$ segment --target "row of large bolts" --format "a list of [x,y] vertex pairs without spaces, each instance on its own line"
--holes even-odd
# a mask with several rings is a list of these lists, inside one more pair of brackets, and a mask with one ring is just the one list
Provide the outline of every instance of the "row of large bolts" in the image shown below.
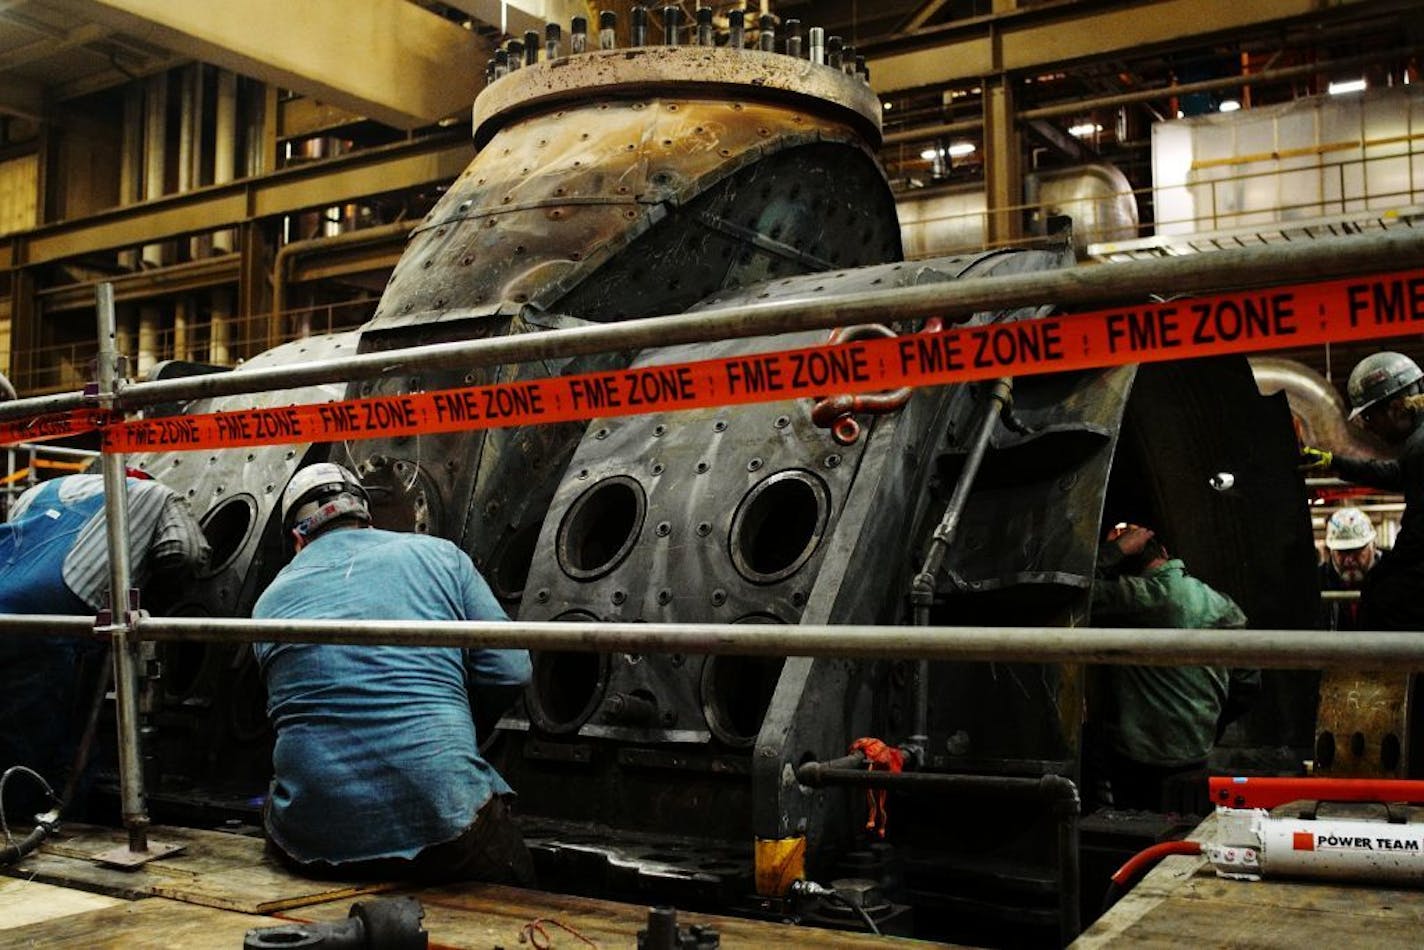
[[[806,56],[813,63],[836,69],[869,83],[869,72],[864,59],[838,36],[826,37],[824,28],[811,27],[803,44],[802,23],[796,19],[786,19],[783,54],[800,59]],[[540,62],[540,37],[537,31],[525,32],[523,41],[512,39],[487,64],[486,81],[493,81],[525,66],[532,66]],[[662,8],[662,46],[680,46],[683,29],[683,10],[676,5]],[[711,8],[700,6],[697,10],[693,45],[707,47],[718,46]],[[737,9],[728,12],[727,48],[747,49],[745,11]],[[756,44],[752,48],[776,53],[778,41],[776,18],[766,13],[760,17]],[[617,13],[603,10],[599,16],[597,50],[616,49]],[[543,41],[544,61],[552,61],[563,57],[563,29],[557,22],[546,25]],[[573,17],[569,39],[569,52],[573,55],[589,52],[589,23],[586,17]],[[636,6],[632,8],[631,46],[649,46],[649,13],[647,8]]]

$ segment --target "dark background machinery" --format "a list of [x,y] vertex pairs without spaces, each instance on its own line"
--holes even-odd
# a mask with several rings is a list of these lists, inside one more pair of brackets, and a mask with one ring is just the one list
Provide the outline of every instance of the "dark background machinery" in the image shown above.
[[[1228,359],[1017,380],[1008,414],[998,418],[987,385],[908,392],[845,424],[808,401],[628,417],[549,427],[142,459],[143,464],[191,499],[216,550],[184,611],[244,615],[285,556],[273,521],[278,497],[299,463],[325,457],[352,466],[371,487],[379,525],[448,536],[471,554],[511,614],[526,620],[912,623],[912,584],[956,485],[967,488],[960,523],[924,602],[931,624],[1084,625],[1101,525],[1128,519],[1156,525],[1197,574],[1238,598],[1257,627],[1309,627],[1313,613],[1313,559],[1285,400],[1260,398],[1244,360]],[[1031,664],[912,664],[723,656],[539,654],[525,702],[488,737],[486,750],[514,786],[547,887],[861,926],[847,900],[901,932],[992,942],[1057,943],[1078,903],[1076,812],[1087,676],[1082,668]],[[881,106],[855,71],[757,50],[673,46],[604,51],[532,65],[495,80],[475,105],[476,158],[415,231],[372,320],[357,332],[280,346],[249,366],[551,329],[774,298],[837,294],[1071,265],[1065,244],[902,264],[893,199],[870,150],[878,141]],[[267,777],[260,688],[247,650],[177,646],[165,653],[162,700],[150,718],[154,808],[181,809],[194,819],[252,811]],[[350,398],[813,345],[827,335],[806,333],[486,369],[397,376],[349,387]],[[935,780],[893,791],[885,840],[864,836],[864,791],[811,780],[808,764],[835,764],[861,736],[917,745],[916,775]],[[1241,745],[1309,745],[1309,714],[1283,679],[1270,704],[1232,737]],[[846,881],[836,899],[787,897],[761,849],[778,841],[802,848],[809,878]],[[1048,309],[976,314],[974,322],[1032,320]],[[316,390],[270,394],[275,403],[332,397]],[[923,325],[861,329],[860,333],[925,333]],[[971,465],[987,418],[988,449]],[[1211,487],[1219,472],[1233,474],[1230,490]],[[240,404],[214,399],[188,412]]]

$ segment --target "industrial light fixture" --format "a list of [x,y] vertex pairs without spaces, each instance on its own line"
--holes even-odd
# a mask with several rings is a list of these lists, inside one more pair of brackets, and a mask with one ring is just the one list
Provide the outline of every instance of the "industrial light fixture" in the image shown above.
[[921,158],[928,161],[938,158],[951,157],[956,158],[966,156],[973,153],[978,149],[972,142],[956,142],[947,147],[931,148],[926,149],[919,154]]
[[1103,126],[1092,122],[1088,122],[1075,125],[1069,127],[1068,132],[1072,135],[1078,137],[1086,137],[1103,131]]
[[892,110],[893,105],[890,101],[885,101],[882,105],[883,110],[888,112]]
[[1332,95],[1365,91],[1367,83],[1363,77],[1357,79],[1347,80],[1336,82],[1331,82],[1328,87],[1328,92]]
[[1218,111],[1222,113],[1228,113],[1238,111],[1241,107],[1240,102],[1234,99],[1226,99],[1221,101],[1218,107]]

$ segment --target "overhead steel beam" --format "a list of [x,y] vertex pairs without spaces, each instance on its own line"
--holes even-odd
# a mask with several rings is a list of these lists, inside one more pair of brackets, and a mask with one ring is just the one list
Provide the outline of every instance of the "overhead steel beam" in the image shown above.
[[[863,51],[872,66],[872,82],[878,93],[949,84],[998,74],[1047,69],[1090,58],[1137,53],[1155,46],[1181,45],[1185,39],[1224,35],[1323,13],[1320,0],[1254,0],[1236,3],[1202,3],[1197,0],[1143,0],[1090,5],[1075,1],[1045,4],[925,29],[914,34],[871,45]],[[1370,7],[1390,10],[1402,7],[1399,3],[1374,0],[1339,0],[1330,7],[1333,12]]]
[[37,264],[226,228],[248,221],[338,204],[373,195],[451,181],[457,177],[475,154],[465,135],[449,135],[363,151],[314,165],[284,170],[262,177],[199,189],[101,213],[72,222],[59,223],[8,236],[10,266]]
[[248,0],[235,4],[154,0],[61,0],[75,15],[164,48],[181,50],[191,57],[335,104],[398,128],[417,128],[469,108],[491,50],[479,36],[407,0],[365,0],[356,4],[333,0]]
[[949,0],[929,0],[919,7],[907,20],[902,28],[902,32],[912,32],[921,28],[933,18]]
[[37,121],[44,118],[44,90],[40,84],[17,76],[4,76],[0,81],[0,114],[14,116]]
[[225,285],[236,285],[241,267],[238,255],[228,254],[183,263],[155,270],[146,270],[99,280],[85,281],[36,291],[35,298],[42,312],[47,315],[68,311],[94,310],[97,284],[112,283],[115,303],[128,304]]
[[49,36],[24,45],[12,48],[0,54],[0,71],[9,70],[36,60],[61,54],[71,49],[102,39],[111,32],[108,28],[100,24],[88,23],[57,36]]

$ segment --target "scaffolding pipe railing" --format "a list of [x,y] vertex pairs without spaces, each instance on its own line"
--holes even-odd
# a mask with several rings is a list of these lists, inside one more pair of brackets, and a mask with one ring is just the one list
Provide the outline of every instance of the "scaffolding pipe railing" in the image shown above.
[[[110,585],[110,611],[113,622],[106,628],[96,623],[96,630],[107,629],[111,637],[123,822],[128,831],[129,851],[138,854],[147,852],[147,829],[149,824],[141,768],[139,693],[142,687],[139,646],[132,624],[129,592],[132,582],[129,535],[127,478],[123,454],[110,453],[101,457]],[[97,383],[100,405],[110,409],[123,384],[116,342],[116,316],[113,284],[104,282],[97,290],[98,339]]]
[[[423,346],[244,371],[129,384],[118,396],[117,407],[128,410],[161,403],[383,377],[422,370],[461,368],[547,360],[619,350],[650,348],[845,326],[939,317],[957,318],[981,311],[1053,304],[1066,307],[1147,300],[1151,295],[1212,293],[1394,270],[1424,259],[1424,231],[1411,230],[1131,262],[1109,266],[1090,266],[833,295],[773,300],[614,323]],[[0,402],[0,420],[22,418],[91,405],[82,392]],[[461,317],[456,311],[443,317],[447,321]]]
[[[141,614],[130,616],[133,640],[214,643],[269,642],[479,648],[522,648],[537,651],[824,657],[862,659],[921,659],[964,662],[1023,662],[1169,666],[1200,665],[1294,669],[1424,669],[1424,632],[1353,631],[1347,636],[1324,630],[1234,630],[1143,628],[837,625],[756,626],[697,622],[626,623],[340,620],[257,620],[233,618],[153,617]],[[94,636],[94,617],[0,615],[0,635]]]
[[[476,648],[523,648],[537,651],[822,657],[864,659],[917,659],[964,662],[1023,662],[1169,666],[1202,665],[1302,669],[1352,669],[1391,668],[1424,670],[1424,632],[1352,631],[1348,637],[1326,630],[1236,630],[1147,628],[837,625],[765,626],[704,622],[620,623],[373,620],[260,620],[237,618],[155,617],[142,614],[130,617],[134,640],[209,643],[269,642]],[[95,620],[90,616],[0,615],[0,635],[93,636]]]

